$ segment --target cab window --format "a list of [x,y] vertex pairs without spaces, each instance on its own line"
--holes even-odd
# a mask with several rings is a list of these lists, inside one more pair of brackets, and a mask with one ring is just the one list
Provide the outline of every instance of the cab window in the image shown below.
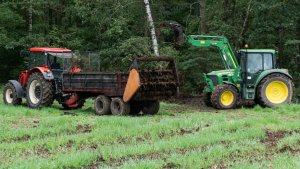
[[273,58],[271,53],[267,53],[265,54],[264,55],[264,70],[272,69],[273,67]]
[[247,58],[247,72],[251,73],[255,73],[261,70],[263,70],[263,63],[262,65],[263,59],[263,55],[259,53],[248,53]]

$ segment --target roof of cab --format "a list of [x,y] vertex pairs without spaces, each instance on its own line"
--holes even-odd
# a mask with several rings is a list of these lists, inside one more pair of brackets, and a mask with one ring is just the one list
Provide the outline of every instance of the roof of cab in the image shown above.
[[56,48],[42,47],[32,47],[34,48],[30,48],[30,52],[61,52],[59,53],[68,52],[73,52],[69,49],[65,48]]
[[275,50],[273,49],[240,49],[239,52],[243,52],[258,53],[275,53]]

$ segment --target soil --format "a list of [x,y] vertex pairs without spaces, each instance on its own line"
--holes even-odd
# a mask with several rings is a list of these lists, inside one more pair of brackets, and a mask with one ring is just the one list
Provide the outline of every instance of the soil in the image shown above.
[[86,133],[90,133],[92,130],[92,126],[88,124],[84,124],[82,125],[80,124],[76,126],[76,130],[79,132]]
[[272,131],[269,129],[265,129],[265,133],[266,135],[265,139],[261,141],[262,143],[266,145],[266,147],[271,148],[276,146],[278,141],[286,136],[287,132],[288,133],[290,132],[285,130]]
[[171,163],[166,163],[163,167],[163,169],[167,169],[180,168],[180,165],[179,164]]
[[[179,96],[177,97],[173,97],[167,100],[166,101],[166,102],[171,103],[173,103],[186,106],[187,105],[194,109],[198,111],[209,112],[218,112],[217,110],[211,107],[207,107],[204,102],[202,96]],[[180,108],[176,108],[176,110],[172,110],[180,113],[181,111],[183,112],[187,110],[185,108],[182,108],[182,111]]]

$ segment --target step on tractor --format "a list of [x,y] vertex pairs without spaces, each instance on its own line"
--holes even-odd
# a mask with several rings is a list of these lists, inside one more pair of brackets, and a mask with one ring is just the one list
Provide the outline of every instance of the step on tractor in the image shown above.
[[165,22],[161,24],[161,28],[165,27],[173,30],[175,35],[176,45],[180,46],[185,42],[191,46],[196,48],[209,47],[214,47],[218,49],[221,58],[224,65],[224,70],[213,71],[204,75],[204,81],[207,83],[203,93],[204,95],[204,101],[208,106],[212,106],[218,109],[230,109],[249,101],[257,103],[264,107],[271,107],[282,104],[290,103],[292,99],[294,90],[293,77],[289,74],[287,69],[278,69],[276,63],[276,51],[272,49],[249,49],[247,48],[238,50],[236,57],[226,37],[222,36],[192,35],[186,36],[183,32],[181,25],[175,22]]
[[[36,47],[31,49],[27,52],[23,52],[28,58],[28,68],[20,74],[18,80],[9,80],[4,89],[3,95],[4,103],[8,104],[17,105],[21,104],[22,98],[26,98],[27,105],[31,108],[35,108],[50,107],[55,99],[66,109],[74,109],[81,108],[84,104],[86,99],[90,98],[94,98],[94,107],[96,114],[101,115],[111,114],[118,115],[125,115],[130,113],[135,114],[142,112],[144,114],[156,114],[159,110],[159,101],[176,95],[178,83],[174,57],[143,57],[135,58],[128,72],[102,72],[98,71],[88,72],[82,70],[78,63],[79,58],[71,50],[63,48],[54,48]],[[146,68],[141,67],[146,64]]]

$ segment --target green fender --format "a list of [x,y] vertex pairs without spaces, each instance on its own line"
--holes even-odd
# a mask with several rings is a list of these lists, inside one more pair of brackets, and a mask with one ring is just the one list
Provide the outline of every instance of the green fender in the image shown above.
[[271,74],[278,73],[283,74],[290,78],[292,80],[293,80],[292,76],[289,74],[287,69],[269,69],[271,70],[266,70],[261,73],[257,79],[255,83],[255,89],[261,81],[262,79]]

